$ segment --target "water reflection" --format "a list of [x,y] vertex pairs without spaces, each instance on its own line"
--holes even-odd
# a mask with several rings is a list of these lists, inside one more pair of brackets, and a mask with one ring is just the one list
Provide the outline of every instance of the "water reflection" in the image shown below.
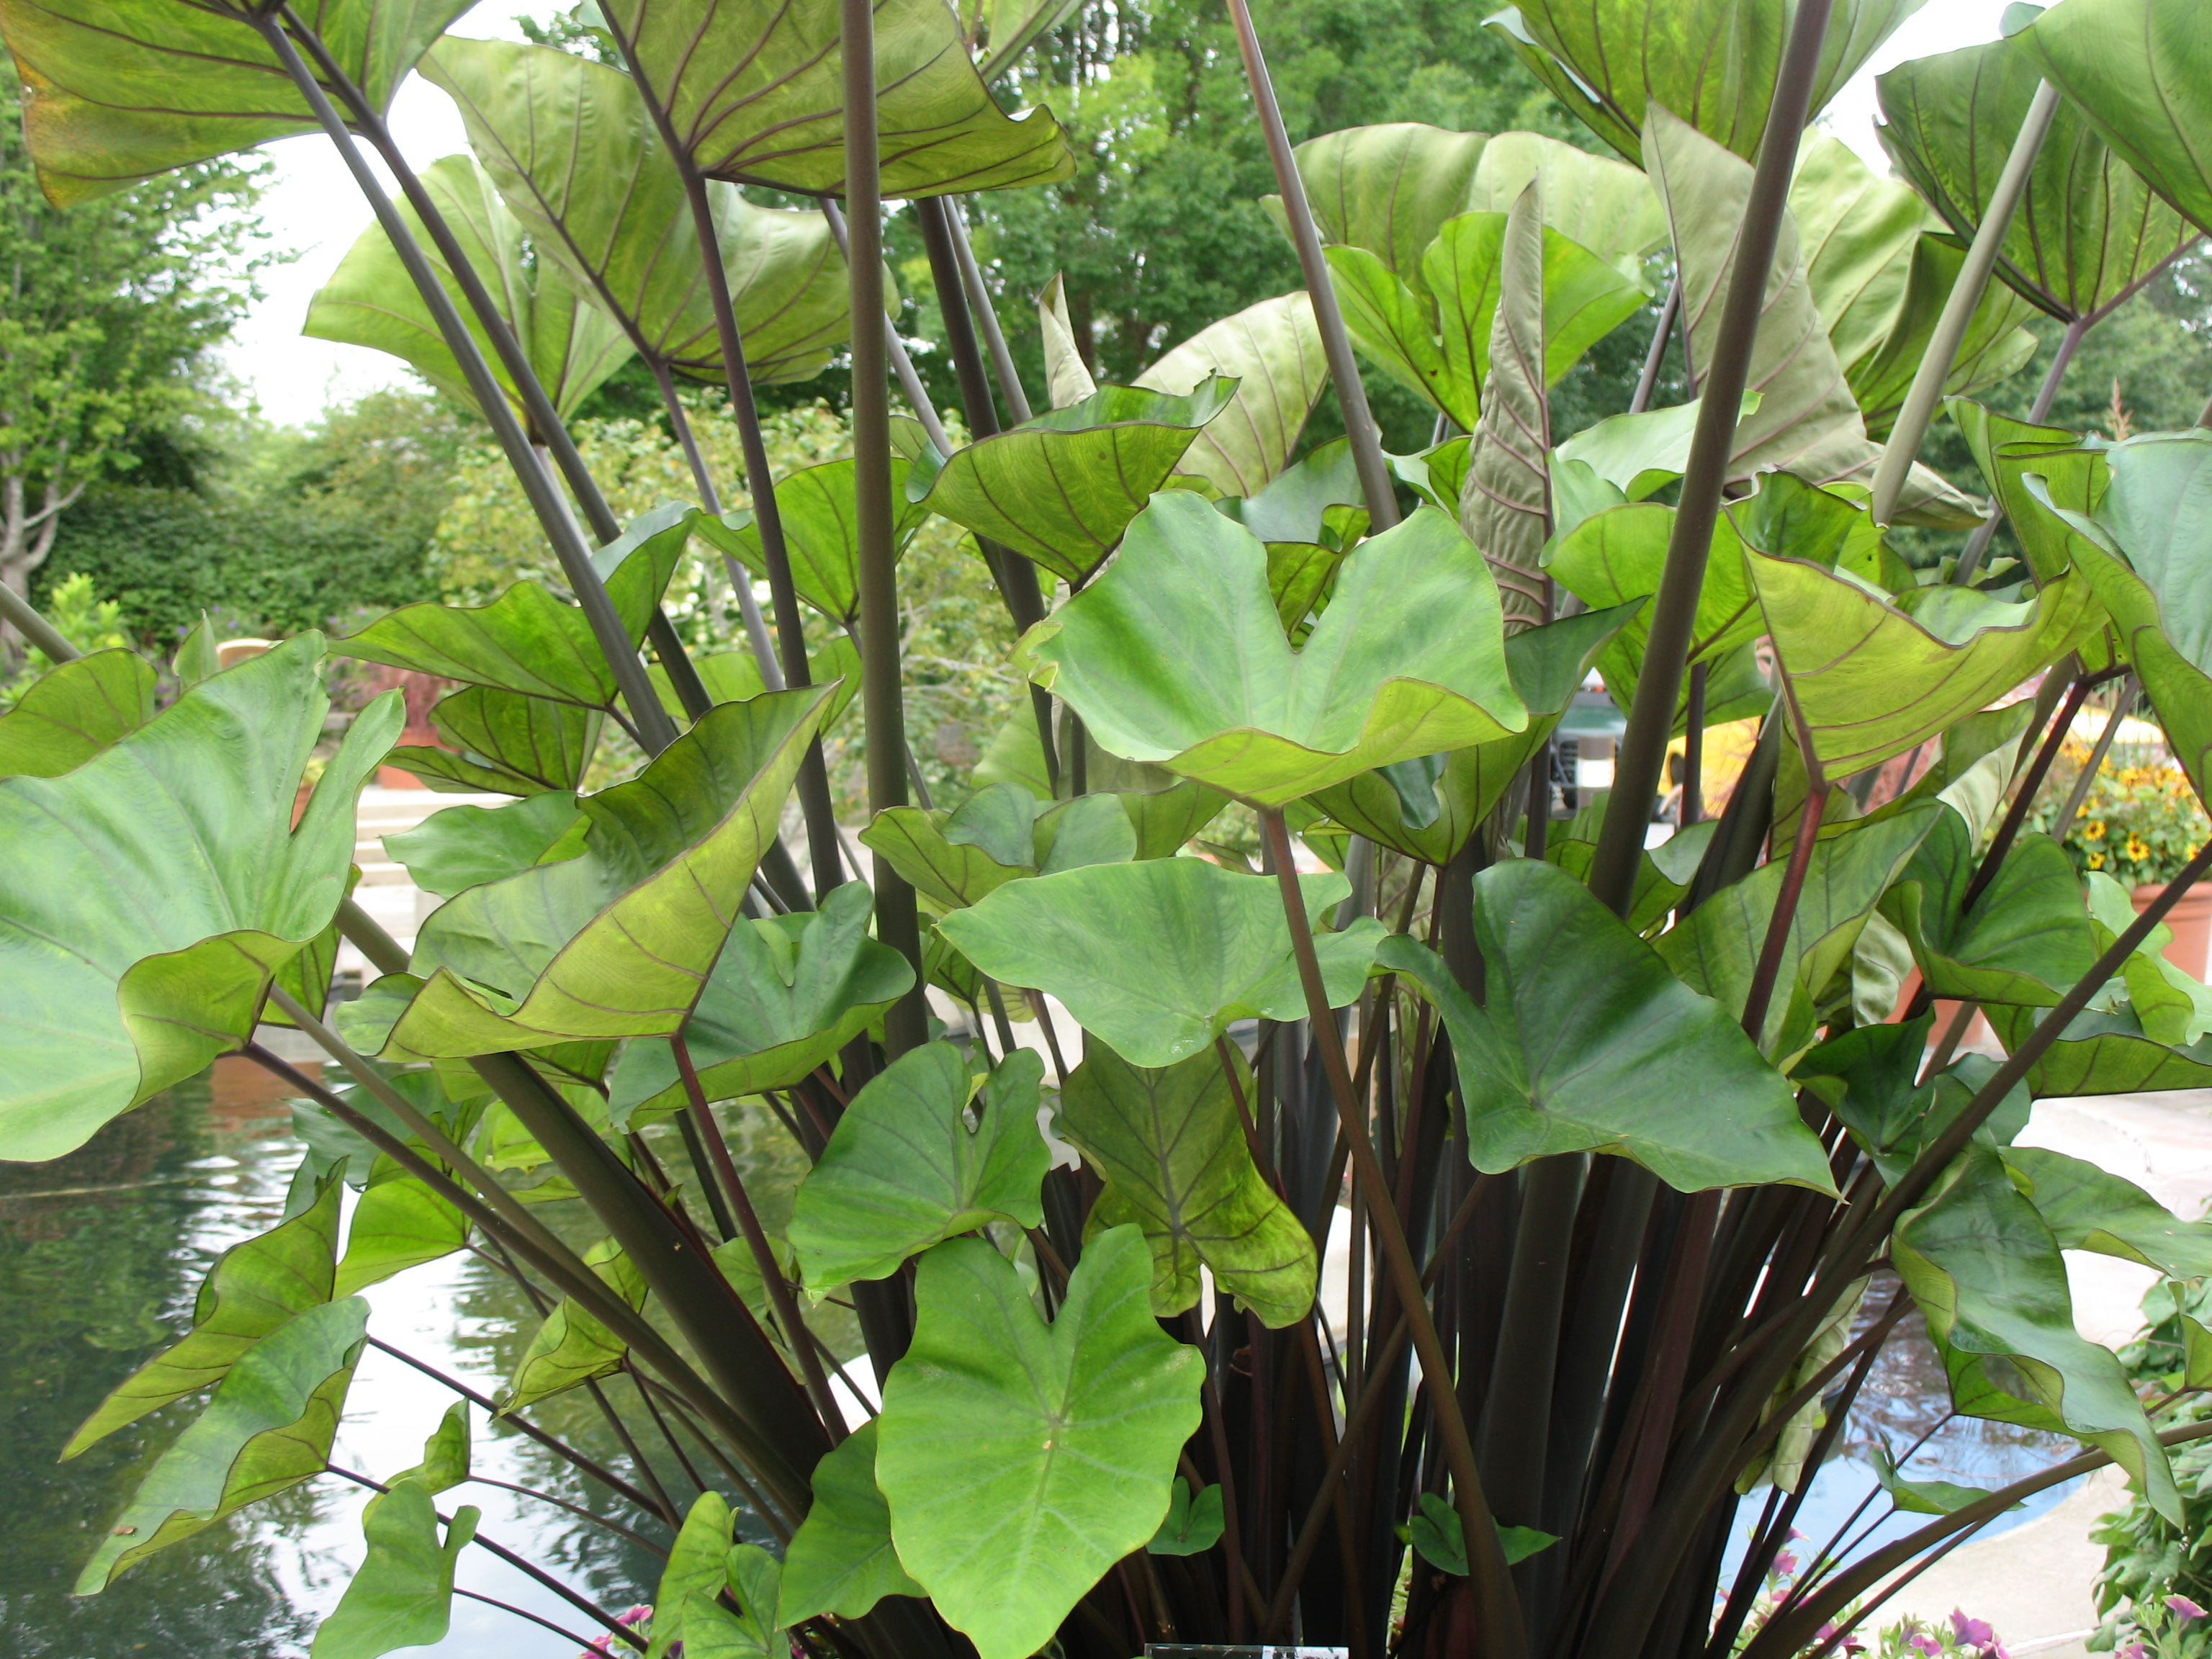
[[[112,1387],[187,1328],[197,1289],[221,1250],[276,1223],[301,1152],[288,1103],[256,1067],[225,1061],[213,1073],[117,1121],[80,1152],[45,1165],[0,1165],[0,1626],[13,1659],[118,1659],[139,1651],[173,1659],[299,1659],[360,1559],[362,1492],[330,1478],[260,1504],[149,1559],[97,1597],[70,1595],[78,1569],[153,1461],[198,1408],[195,1400],[153,1415],[58,1467],[56,1451]],[[463,1254],[372,1288],[372,1334],[494,1395],[518,1360],[538,1316],[518,1288],[477,1258]],[[618,1612],[658,1578],[658,1558],[618,1535],[530,1498],[474,1483],[440,1499],[482,1508],[482,1529]],[[341,1466],[382,1474],[409,1465],[455,1395],[399,1361],[370,1350],[358,1369],[331,1460]],[[544,1448],[476,1412],[476,1473],[552,1493],[596,1513],[615,1514],[659,1543],[668,1535]],[[450,1636],[422,1654],[568,1659],[578,1644],[480,1602],[456,1600]],[[532,1611],[579,1634],[596,1634],[577,1610],[483,1551],[463,1556],[460,1584]],[[538,1425],[627,1475],[635,1468],[586,1394],[549,1400],[531,1413]],[[649,1441],[644,1449],[679,1508],[696,1494],[701,1450]],[[591,1241],[590,1219],[573,1203],[546,1206],[543,1218],[574,1242]],[[606,1383],[617,1405],[643,1422],[627,1378]],[[763,1206],[787,1207],[787,1179],[769,1182]]]

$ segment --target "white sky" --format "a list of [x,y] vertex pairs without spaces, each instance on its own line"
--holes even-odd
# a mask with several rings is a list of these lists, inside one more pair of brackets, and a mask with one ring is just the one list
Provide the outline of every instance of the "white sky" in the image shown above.
[[[282,142],[267,150],[276,164],[276,181],[264,199],[264,216],[279,246],[300,252],[296,261],[264,275],[265,299],[254,308],[224,354],[228,366],[270,420],[288,424],[310,422],[330,403],[409,379],[398,360],[369,349],[305,338],[298,331],[310,301],[368,222],[368,210],[327,141],[312,135]],[[2006,0],[1927,0],[1830,107],[1827,126],[1885,173],[1888,165],[1874,135],[1875,104],[1872,77],[1901,62],[1996,39]],[[418,167],[466,147],[459,118],[445,95],[416,76],[402,88],[392,115],[392,127],[411,164]],[[554,8],[522,0],[485,0],[455,26],[459,34],[520,38],[514,15],[544,15]]]

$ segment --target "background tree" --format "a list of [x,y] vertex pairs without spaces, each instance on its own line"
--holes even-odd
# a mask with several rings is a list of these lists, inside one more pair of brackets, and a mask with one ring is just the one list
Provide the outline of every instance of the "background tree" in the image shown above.
[[65,212],[51,208],[40,191],[21,136],[19,85],[12,69],[0,64],[0,580],[21,594],[53,549],[60,515],[98,478],[131,471],[149,452],[174,459],[191,414],[208,403],[204,375],[191,372],[229,331],[253,296],[253,275],[272,256],[257,250],[263,235],[252,210],[268,171],[265,161],[217,161],[167,174],[128,191]]

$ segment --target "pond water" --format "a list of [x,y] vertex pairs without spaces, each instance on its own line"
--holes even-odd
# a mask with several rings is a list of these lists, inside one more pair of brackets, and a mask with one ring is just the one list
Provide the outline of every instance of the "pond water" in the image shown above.
[[[362,1491],[327,1478],[248,1510],[149,1559],[96,1597],[70,1595],[78,1567],[193,1406],[155,1414],[58,1466],[56,1451],[112,1387],[189,1325],[193,1296],[221,1250],[275,1224],[301,1155],[289,1101],[250,1063],[226,1060],[210,1075],[117,1121],[80,1152],[46,1165],[0,1165],[0,1626],[11,1659],[300,1659],[360,1559]],[[416,1268],[370,1291],[373,1334],[492,1395],[513,1370],[538,1317],[513,1284],[471,1255]],[[538,1499],[475,1483],[438,1500],[480,1507],[483,1530],[618,1610],[659,1571],[648,1551]],[[331,1461],[374,1475],[410,1466],[454,1395],[402,1362],[372,1348],[357,1371]],[[1855,1411],[1848,1445],[1884,1439],[1901,1451],[1942,1415],[1942,1381],[1923,1345],[1900,1331]],[[2067,1449],[2045,1435],[1961,1419],[1940,1431],[1907,1467],[1908,1474],[1992,1486],[2041,1468]],[[474,1471],[632,1521],[635,1514],[531,1439],[473,1411]],[[581,1644],[479,1601],[456,1599],[451,1634],[427,1655],[573,1659]],[[463,1552],[458,1583],[585,1636],[598,1634],[574,1608],[481,1549]],[[732,1125],[734,1149],[757,1176],[764,1221],[780,1226],[798,1170],[787,1139],[765,1122]],[[532,1408],[532,1418],[594,1457],[628,1474],[627,1455],[586,1395],[573,1392]],[[1822,1471],[1798,1524],[1816,1546],[1837,1528],[1872,1484],[1865,1462],[1847,1454]],[[695,1475],[660,1440],[647,1454],[679,1508],[697,1492]],[[543,1216],[580,1247],[593,1233],[574,1203],[545,1206]],[[628,1417],[643,1421],[626,1379],[605,1385]],[[1875,1529],[1876,1539],[1901,1534],[1923,1518],[1903,1516]],[[824,1331],[841,1357],[855,1350],[857,1332]],[[2015,1525],[2063,1496],[2055,1490],[2005,1521]],[[1741,1514],[1750,1525],[1764,1494],[1753,1493]]]

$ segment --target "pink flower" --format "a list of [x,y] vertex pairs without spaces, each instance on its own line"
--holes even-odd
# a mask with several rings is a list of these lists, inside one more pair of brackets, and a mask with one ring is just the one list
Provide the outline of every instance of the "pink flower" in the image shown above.
[[1786,1578],[1794,1575],[1799,1565],[1795,1554],[1786,1550],[1775,1556],[1772,1565],[1772,1571],[1775,1574]]
[[1787,1531],[1784,1541],[1786,1543],[1804,1540],[1808,1535],[1799,1529],[1793,1527]]
[[1942,1644],[1939,1639],[1927,1633],[1917,1633],[1910,1638],[1910,1645],[1929,1659],[1936,1659],[1942,1653]]
[[1950,1617],[1956,1639],[1960,1645],[1984,1648],[1994,1641],[1994,1632],[1988,1622],[1969,1618],[1955,1607]]
[[[1847,1655],[1857,1655],[1865,1652],[1864,1644],[1854,1636],[1847,1636],[1843,1638],[1842,1651]],[[1838,1633],[1833,1620],[1824,1624],[1816,1633],[1816,1640],[1824,1643],[1833,1640]],[[1802,1536],[1793,1532],[1793,1535]]]
[[2184,1622],[2205,1616],[2205,1610],[2186,1596],[2177,1594],[2166,1595],[2164,1605]]

